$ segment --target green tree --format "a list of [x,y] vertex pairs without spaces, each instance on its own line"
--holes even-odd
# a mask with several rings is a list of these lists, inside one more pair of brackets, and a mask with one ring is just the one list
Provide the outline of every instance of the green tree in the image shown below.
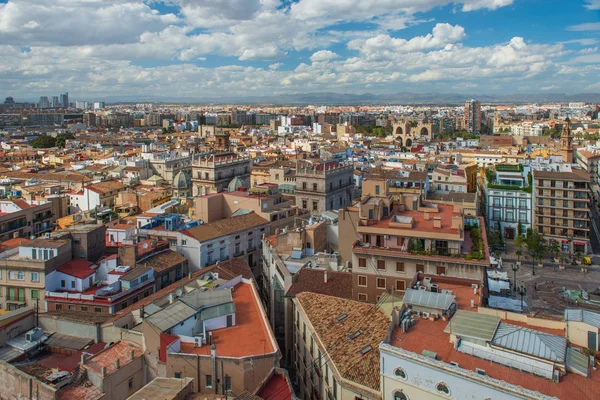
[[546,251],[544,240],[541,234],[537,230],[528,229],[527,236],[525,240],[525,244],[528,250],[529,255],[532,259],[532,270],[534,276],[535,274],[535,259],[537,258],[542,259]]
[[32,146],[34,148],[48,148],[55,147],[56,145],[56,138],[55,138],[51,136],[41,136],[39,137],[33,141]]
[[514,241],[514,243],[517,247],[518,249],[516,253],[518,258],[518,261],[520,261],[520,256],[522,256],[523,252],[523,247],[525,244],[525,237],[521,234],[519,234]]
[[65,147],[66,143],[66,139],[64,136],[60,136],[56,138],[56,147],[63,148]]

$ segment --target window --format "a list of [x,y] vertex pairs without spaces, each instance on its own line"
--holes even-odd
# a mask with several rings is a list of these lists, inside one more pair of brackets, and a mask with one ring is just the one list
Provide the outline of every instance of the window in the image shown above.
[[407,379],[407,375],[403,368],[396,368],[394,371],[394,375],[397,377],[401,378],[401,379],[405,380]]
[[312,205],[313,211],[317,211],[318,209],[318,203],[317,201],[313,201]]
[[226,376],[225,379],[225,390],[227,391],[231,391],[232,384],[231,382],[231,378],[230,376]]
[[307,200],[302,200],[302,207],[303,209],[307,209]]
[[17,274],[17,280],[21,280],[20,281],[24,280],[24,273],[22,271],[18,271]]
[[379,195],[380,193],[380,186],[378,185],[375,186],[375,191],[376,195]]
[[416,267],[417,272],[424,272],[424,264],[417,264]]
[[445,383],[441,382],[436,385],[436,390],[441,393],[449,396],[450,395],[450,391],[448,387]]
[[76,285],[76,282],[75,281],[71,281],[71,288],[73,288],[74,289]]
[[437,266],[436,271],[437,275],[445,275],[446,273],[446,267],[444,266]]
[[64,287],[62,288],[66,287],[66,283],[65,280],[61,280],[61,287]]
[[395,391],[393,394],[393,399],[396,400],[408,400],[408,398],[405,393],[401,390],[399,391]]
[[133,388],[133,378],[129,378],[128,383],[128,388],[131,389]]
[[174,378],[180,379],[181,377],[181,372],[174,372]]
[[32,259],[35,259],[33,260],[37,259],[37,254],[36,249],[32,249]]
[[32,289],[30,293],[32,299],[38,299],[39,297],[39,295],[38,290],[34,290]]
[[87,312],[88,311],[88,307],[86,306],[81,306],[81,311],[86,311]]
[[63,308],[62,304],[58,304],[54,307],[56,308],[54,309],[58,311],[63,309]]
[[367,278],[368,277],[359,275],[358,278],[358,286],[365,287],[367,287]]
[[366,258],[360,258],[358,259],[359,263],[359,267],[364,268],[366,268]]
[[406,286],[406,282],[403,280],[396,280],[396,290],[399,291],[404,291]]
[[312,188],[313,186],[313,191],[317,191],[317,183],[313,183]]
[[384,278],[377,278],[377,288],[381,289],[385,289],[386,287],[386,279]]
[[205,379],[206,381],[206,385],[204,385],[208,388],[211,388],[212,386],[212,376],[210,375],[206,375]]
[[385,260],[377,260],[377,269],[379,270],[383,270],[387,269],[385,267]]
[[396,262],[396,272],[405,272],[405,267],[404,262]]
[[102,308],[98,307],[96,307],[95,306],[94,311],[99,313],[102,312]]
[[361,293],[359,293],[358,296],[358,300],[361,301],[366,302],[368,301],[368,297],[367,294]]

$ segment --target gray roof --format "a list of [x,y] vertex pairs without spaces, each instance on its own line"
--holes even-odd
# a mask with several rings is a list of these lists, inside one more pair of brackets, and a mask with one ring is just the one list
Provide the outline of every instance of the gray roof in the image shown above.
[[190,292],[181,297],[179,300],[191,307],[198,309],[202,307],[209,306],[214,306],[222,304],[231,302],[233,301],[231,291],[226,289],[220,290],[215,290],[203,291],[198,289]]
[[445,293],[441,293],[431,292],[423,290],[407,289],[402,302],[409,305],[415,305],[432,308],[443,310],[447,310],[455,300],[455,296]]
[[496,346],[552,361],[561,363],[565,363],[567,343],[567,338],[549,334],[520,326],[500,322],[500,323],[491,343]]
[[589,357],[579,351],[579,349],[568,346],[567,349],[566,367],[568,372],[574,372],[589,378]]
[[463,310],[458,310],[445,329],[444,332],[456,335],[456,336],[467,337],[487,341],[491,341],[500,321],[500,317]]
[[224,316],[235,313],[235,305],[232,301],[231,303],[227,303],[216,306],[206,308],[201,311],[201,320],[203,321]]
[[565,309],[564,316],[565,321],[583,322],[587,324],[595,327],[600,328],[600,314],[590,311],[579,309]]
[[4,346],[0,347],[0,359],[1,361],[10,362],[19,357],[23,355],[23,352],[20,351],[10,346]]
[[197,313],[196,309],[180,301],[177,301],[160,311],[155,313],[146,319],[147,322],[156,327],[162,332],[163,332],[184,321],[191,317]]
[[82,350],[88,345],[93,343],[92,339],[62,334],[60,333],[55,333],[45,342],[48,346],[78,350]]

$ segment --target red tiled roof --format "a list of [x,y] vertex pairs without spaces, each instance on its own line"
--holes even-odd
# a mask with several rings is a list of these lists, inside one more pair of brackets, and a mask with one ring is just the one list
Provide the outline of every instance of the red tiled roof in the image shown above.
[[[243,282],[236,285],[232,295],[236,310],[236,322],[234,326],[213,331],[213,342],[217,347],[217,355],[227,357],[242,357],[269,354],[277,351],[272,342],[268,322],[261,316],[262,304],[255,289],[249,284]],[[185,343],[181,342],[180,353],[210,355],[210,346],[195,347],[193,343]]]
[[94,264],[93,263],[83,259],[74,259],[58,267],[56,271],[81,279],[85,278],[93,274],[95,270],[89,267]]
[[353,299],[352,280],[352,273],[348,272],[328,271],[327,276],[327,283],[324,282],[325,271],[320,269],[307,268],[303,268],[293,277],[293,282],[286,294],[287,298],[295,296],[299,293],[306,292],[311,292],[349,299]]
[[292,398],[292,392],[287,381],[283,375],[279,373],[274,373],[260,390],[257,394],[260,398],[264,399],[273,400],[287,400]]

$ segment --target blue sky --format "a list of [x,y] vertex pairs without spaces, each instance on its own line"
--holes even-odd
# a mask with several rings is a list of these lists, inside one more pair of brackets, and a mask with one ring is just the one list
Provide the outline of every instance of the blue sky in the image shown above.
[[141,99],[161,96],[193,98],[332,91],[341,93],[446,92],[493,94],[549,92],[565,93],[600,92],[600,0],[191,0],[144,1],[140,0],[0,0],[0,49],[5,56],[0,59],[0,95],[27,98],[53,94],[67,90],[76,98],[89,99],[107,96],[136,96]]

